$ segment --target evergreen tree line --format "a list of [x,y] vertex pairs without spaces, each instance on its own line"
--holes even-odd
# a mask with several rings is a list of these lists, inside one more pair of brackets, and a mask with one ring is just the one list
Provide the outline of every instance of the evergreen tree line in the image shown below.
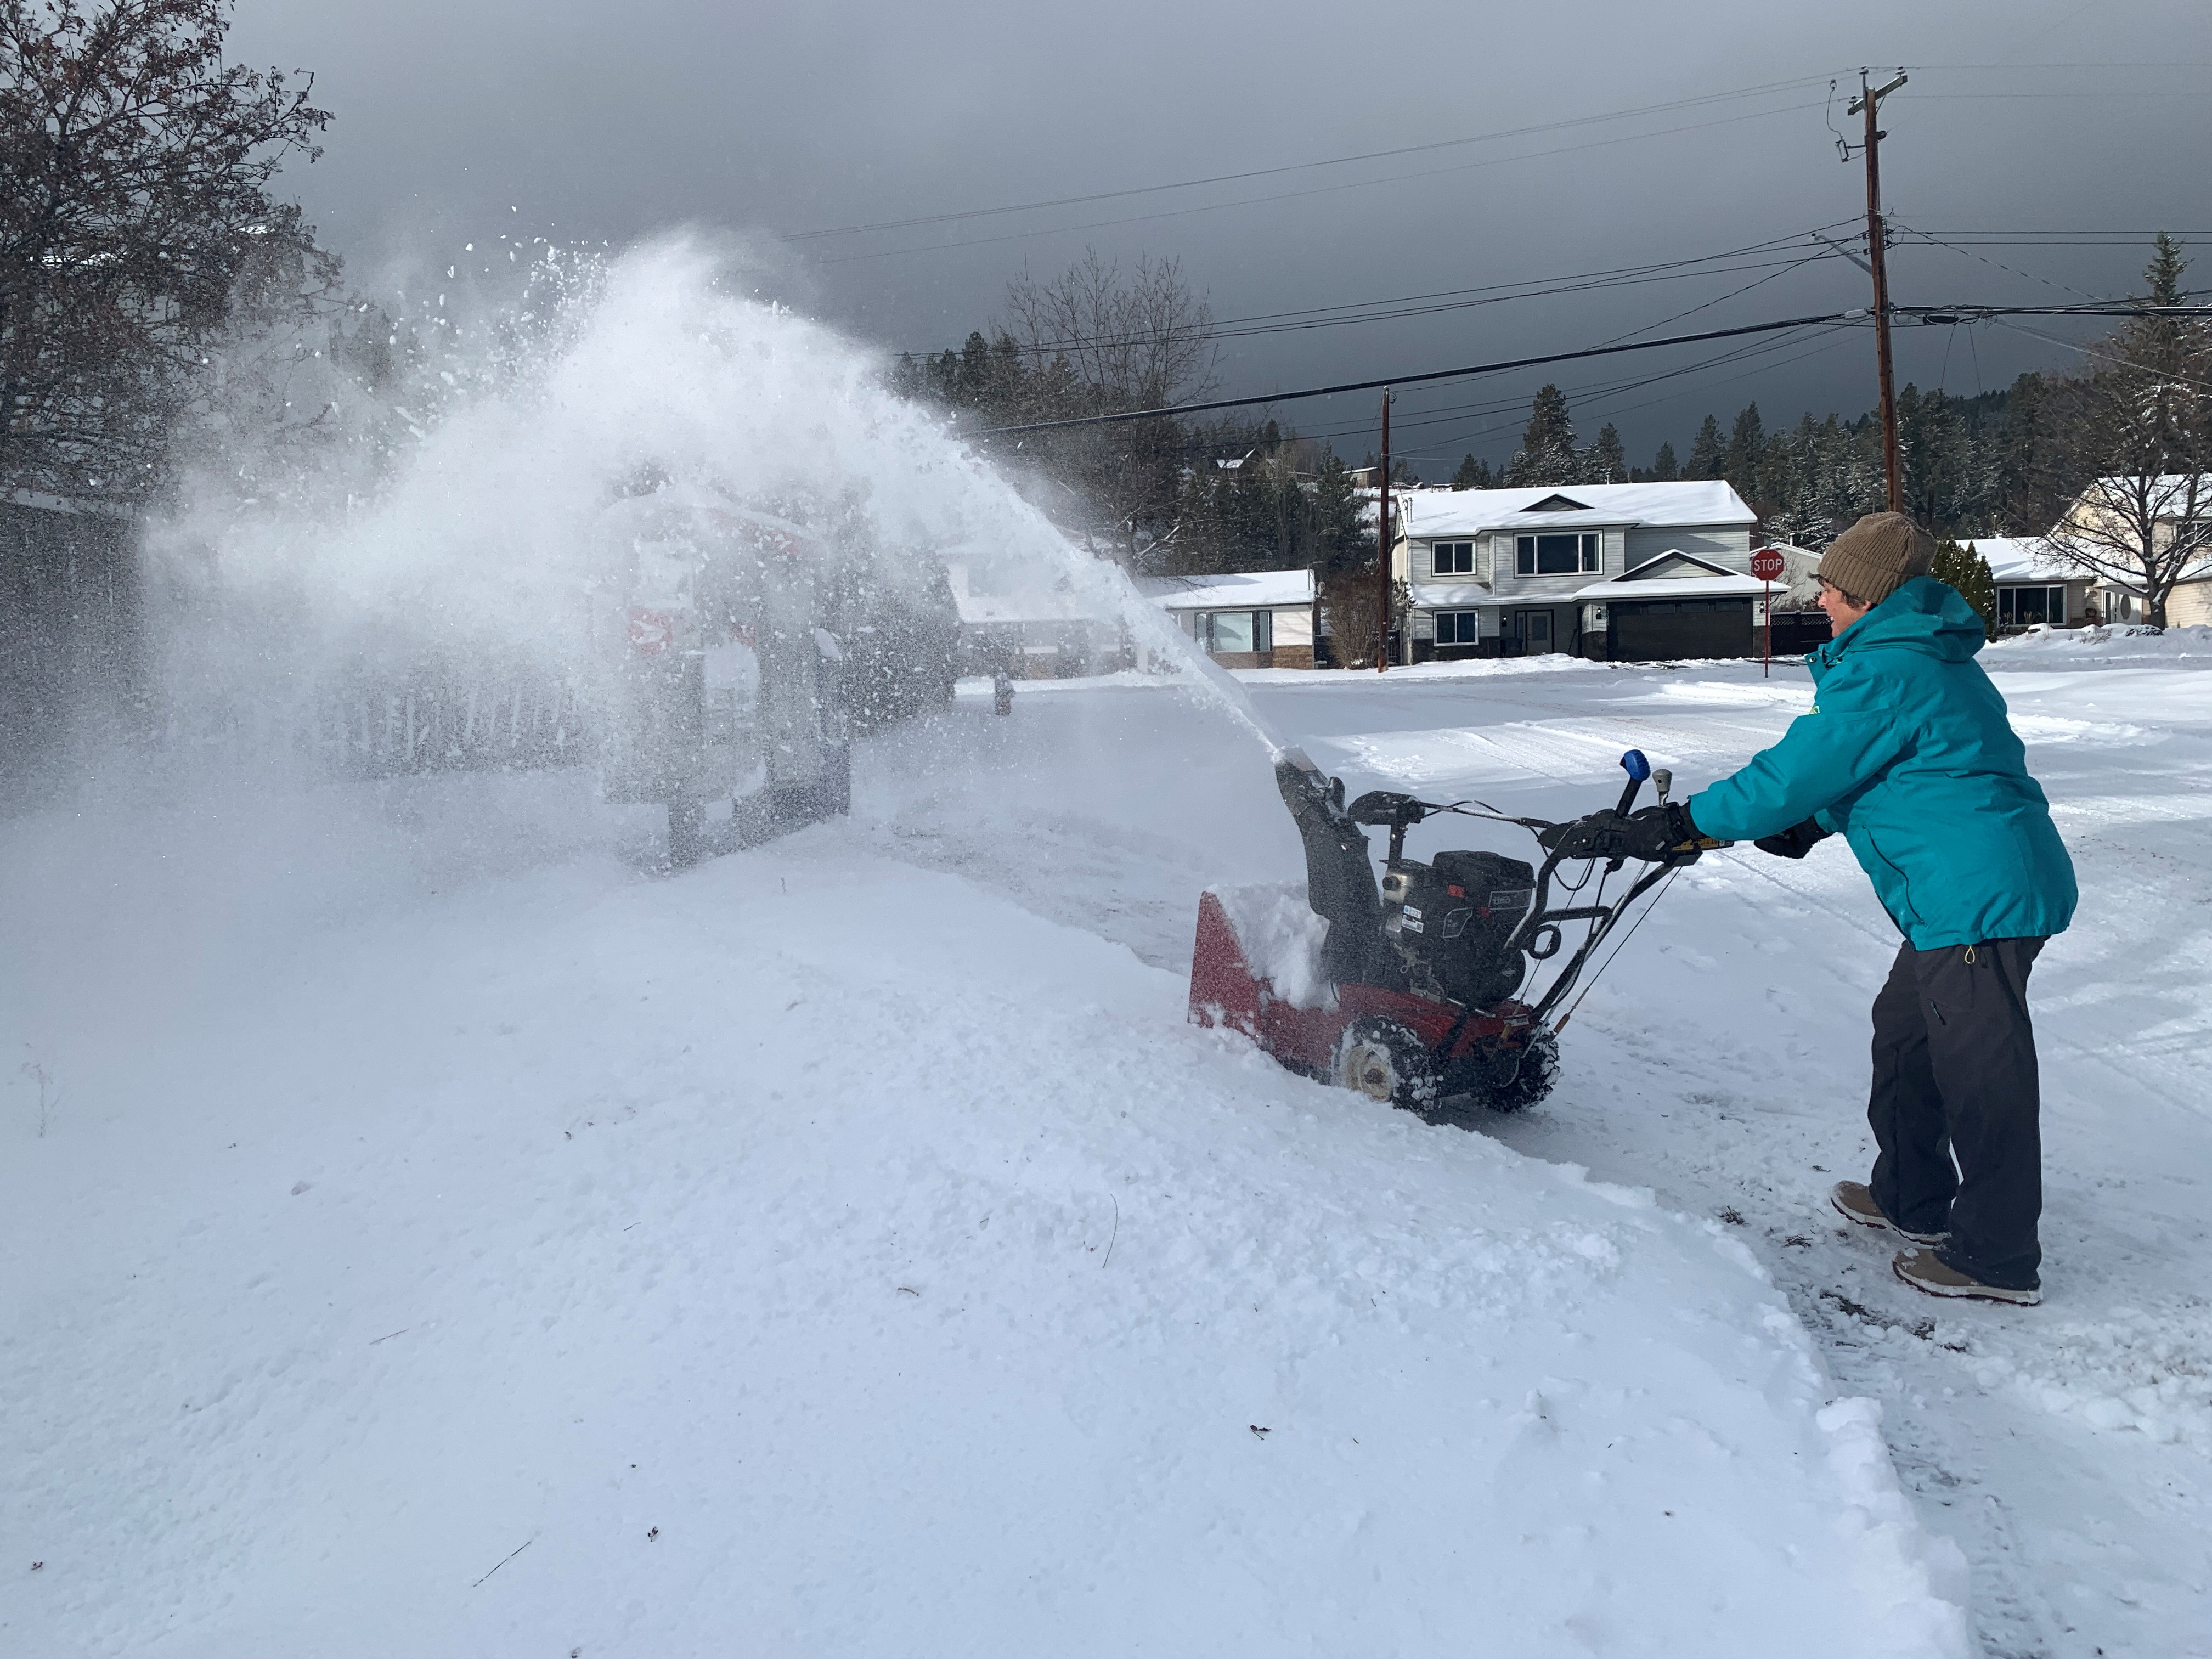
[[[2008,388],[1965,398],[1907,384],[1897,408],[1904,508],[1937,537],[2045,536],[2097,479],[2135,478],[2136,488],[2112,491],[2113,526],[2061,538],[2075,563],[2142,586],[2155,615],[2188,557],[2154,545],[2153,519],[2193,522],[2197,503],[2166,501],[2152,479],[2194,477],[2212,468],[2212,331],[2193,318],[2131,318],[2088,352],[2085,368],[2067,374],[2021,374]],[[1887,505],[1880,413],[1803,415],[1793,424],[1769,428],[1756,402],[1745,405],[1728,426],[1707,414],[1680,458],[1671,441],[1661,443],[1650,466],[1625,467],[1619,433],[1608,423],[1589,447],[1578,445],[1565,394],[1551,385],[1537,392],[1520,446],[1501,470],[1470,454],[1451,479],[1456,488],[1724,478],[1759,514],[1764,533],[1819,548],[1858,517]],[[2166,307],[2188,302],[2181,245],[2160,233],[2145,270],[2142,300]]]
[[[1706,415],[1681,459],[1671,441],[1662,441],[1650,465],[1626,465],[1620,434],[1609,422],[1589,446],[1578,446],[1566,398],[1555,386],[1538,391],[1521,444],[1501,469],[1469,454],[1449,481],[1456,489],[1724,479],[1759,514],[1765,534],[1818,548],[1860,516],[1886,505],[1879,413],[1819,417],[1807,411],[1794,423],[1769,429],[1755,401],[1741,409],[1725,429],[1716,416]],[[2021,375],[2010,388],[1966,398],[1907,385],[1899,396],[1899,427],[1905,508],[1937,535],[2033,535],[2047,529],[2081,481],[2054,440],[2051,382],[2033,373]]]

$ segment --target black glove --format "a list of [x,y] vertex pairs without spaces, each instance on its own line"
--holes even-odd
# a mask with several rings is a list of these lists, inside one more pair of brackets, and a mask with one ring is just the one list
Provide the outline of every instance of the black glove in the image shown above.
[[1820,826],[1815,818],[1809,818],[1778,834],[1755,839],[1753,845],[1763,851],[1774,855],[1793,860],[1803,859],[1813,846],[1832,833]]
[[1550,826],[1538,832],[1539,843],[1548,852],[1559,852],[1564,857],[1581,859],[1610,856],[1615,849],[1613,842],[1624,821],[1611,809],[1605,809],[1580,819]]
[[1705,847],[1719,844],[1701,835],[1685,805],[1680,803],[1668,803],[1642,809],[1620,822],[1615,850],[1633,859],[1653,863],[1693,860]]

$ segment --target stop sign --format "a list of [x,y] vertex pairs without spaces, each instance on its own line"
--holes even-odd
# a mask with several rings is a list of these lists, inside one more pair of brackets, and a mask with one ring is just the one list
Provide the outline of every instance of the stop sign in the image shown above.
[[1765,581],[1774,581],[1784,574],[1785,563],[1783,555],[1774,548],[1765,548],[1753,552],[1750,560],[1750,572],[1755,577]]

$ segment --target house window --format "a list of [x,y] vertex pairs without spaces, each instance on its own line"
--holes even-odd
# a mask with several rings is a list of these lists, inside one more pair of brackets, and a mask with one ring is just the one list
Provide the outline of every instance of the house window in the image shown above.
[[1997,592],[1997,618],[2001,626],[2027,626],[2043,623],[2063,623],[2066,618],[2064,586],[2002,586]]
[[1243,654],[1272,651],[1272,611],[1263,610],[1209,613],[1205,618],[1206,649],[1212,654]]
[[1432,546],[1434,574],[1439,576],[1455,574],[1473,574],[1474,568],[1474,543],[1471,540],[1436,542]]
[[1601,537],[1595,532],[1521,535],[1516,538],[1516,570],[1521,575],[1544,575],[1597,573],[1600,569]]
[[1438,646],[1477,644],[1480,639],[1479,612],[1473,611],[1439,611],[1435,614],[1436,642]]

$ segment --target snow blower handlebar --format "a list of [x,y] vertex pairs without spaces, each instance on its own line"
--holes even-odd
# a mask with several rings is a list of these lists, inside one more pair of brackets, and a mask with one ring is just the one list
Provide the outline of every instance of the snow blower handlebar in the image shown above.
[[[1389,828],[1389,858],[1395,864],[1401,856],[1406,830],[1431,816],[1449,813],[1518,825],[1536,835],[1547,854],[1537,873],[1528,909],[1514,929],[1504,948],[1524,950],[1534,961],[1547,963],[1559,953],[1563,942],[1561,923],[1589,922],[1589,934],[1561,965],[1553,981],[1531,1010],[1532,1019],[1540,1027],[1577,984],[1591,956],[1635,904],[1662,881],[1721,842],[1705,838],[1672,847],[1657,859],[1630,850],[1621,833],[1644,781],[1656,779],[1662,806],[1672,781],[1670,771],[1655,772],[1642,751],[1631,749],[1620,759],[1628,779],[1614,807],[1565,823],[1501,813],[1483,802],[1428,803],[1399,792],[1375,791],[1361,795],[1342,809],[1345,818],[1356,824]],[[1619,871],[1631,856],[1649,866],[1612,902],[1597,902],[1553,908],[1550,902],[1555,873],[1563,861],[1605,862],[1607,873]]]

